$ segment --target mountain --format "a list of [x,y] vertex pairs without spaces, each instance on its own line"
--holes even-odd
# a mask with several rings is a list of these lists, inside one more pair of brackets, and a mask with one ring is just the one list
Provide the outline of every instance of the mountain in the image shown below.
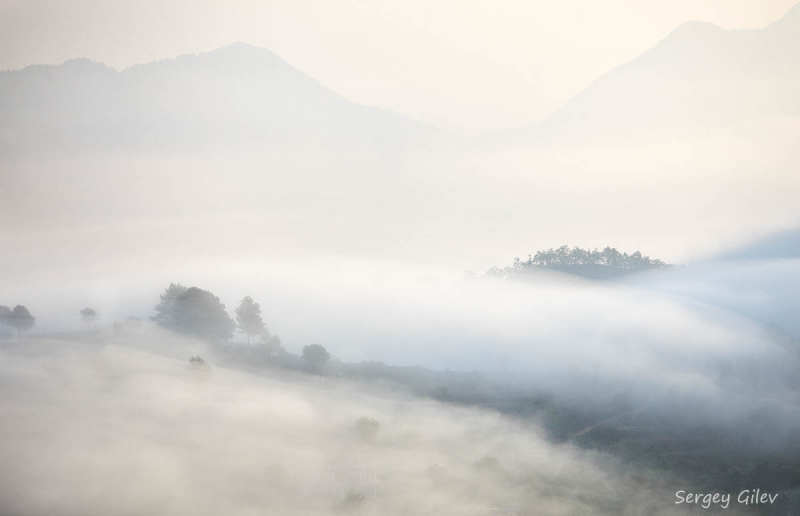
[[608,72],[570,100],[567,104],[537,125],[503,131],[490,135],[486,140],[496,143],[518,143],[542,140],[610,139],[675,131],[691,127],[703,127],[769,117],[800,115],[800,25],[800,3],[781,19],[762,29],[754,30],[724,30],[711,24],[695,21],[682,24],[651,49],[633,60]]
[[322,145],[334,147],[345,145],[387,146],[391,148],[428,144],[442,137],[442,132],[380,108],[359,105],[345,99],[296,69],[268,50],[238,43],[211,52],[135,66],[120,72],[86,59],[71,60],[59,66],[32,66],[16,71],[0,72],[0,149],[7,151],[25,151],[135,148],[149,149],[204,146],[221,144],[292,145]]

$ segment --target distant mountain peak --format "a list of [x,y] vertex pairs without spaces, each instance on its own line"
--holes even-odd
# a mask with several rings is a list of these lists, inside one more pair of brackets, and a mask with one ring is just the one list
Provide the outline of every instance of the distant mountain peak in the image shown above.
[[66,61],[60,65],[64,69],[83,72],[97,71],[104,72],[112,70],[108,66],[101,62],[86,58],[75,58]]
[[238,41],[222,46],[214,51],[219,51],[229,49],[233,50],[240,49],[248,49],[267,50],[262,47],[258,47],[254,45],[242,41]]
[[199,56],[214,55],[241,55],[249,57],[258,56],[273,56],[277,57],[277,55],[268,49],[263,47],[259,47],[243,42],[235,42],[204,53],[198,54]]
[[437,142],[441,136],[439,130],[388,111],[351,102],[291,65],[268,49],[239,42],[205,53],[181,55],[175,58],[133,66],[118,73],[102,64],[88,59],[75,59],[58,66],[33,66],[23,72],[3,72],[0,78],[0,152],[10,148],[23,153],[49,146],[55,150],[130,148],[163,148],[169,145],[184,148],[213,145],[267,145],[282,147],[316,145],[319,149],[347,146],[400,149]]
[[721,27],[709,22],[698,20],[689,20],[678,25],[671,33],[691,33],[718,32],[725,31]]
[[782,17],[771,24],[767,27],[768,29],[800,31],[800,1],[786,12]]
[[726,124],[788,116],[793,117],[800,115],[800,100],[795,93],[800,74],[800,2],[779,20],[764,28],[751,30],[726,30],[708,22],[688,21],[678,26],[657,44],[632,60],[609,71],[573,97],[564,105],[538,124],[496,133],[486,138],[489,143],[523,144],[556,139],[576,141],[606,141],[635,138],[645,139],[674,133],[693,127],[719,127]]
[[[675,51],[674,47],[690,48],[691,47],[702,47],[706,46],[711,42],[724,38],[728,31],[712,23],[697,20],[693,20],[682,23],[675,28],[656,45],[643,54],[643,56]],[[642,61],[641,57],[628,62],[629,64]]]
[[133,66],[125,70],[135,72],[145,70],[150,71],[167,69],[199,71],[205,69],[210,69],[216,71],[241,72],[278,72],[305,76],[276,54],[268,49],[241,42],[237,42],[206,52],[194,54],[184,54],[172,59],[167,59]]

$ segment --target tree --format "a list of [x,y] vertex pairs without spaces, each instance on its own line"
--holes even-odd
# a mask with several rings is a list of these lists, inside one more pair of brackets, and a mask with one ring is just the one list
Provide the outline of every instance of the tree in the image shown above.
[[181,294],[171,302],[168,318],[163,320],[167,323],[169,328],[186,335],[195,337],[212,342],[224,341],[232,337],[235,328],[235,324],[226,311],[225,306],[219,299],[210,292],[196,287],[191,287]]
[[91,328],[91,326],[98,317],[99,313],[95,310],[87,307],[80,311],[81,318],[87,325],[87,330]]
[[259,338],[260,338],[261,346],[266,349],[270,358],[274,358],[285,354],[280,338],[276,335],[272,335],[265,327],[261,332]]
[[273,335],[264,344],[269,351],[270,358],[278,357],[284,355],[285,351],[283,347],[280,339],[277,335]]
[[254,302],[250,296],[246,296],[241,302],[239,307],[236,310],[236,318],[238,326],[247,336],[247,343],[250,344],[250,337],[260,335],[265,328],[261,315],[260,305]]
[[303,358],[311,369],[318,372],[330,359],[330,355],[324,347],[318,344],[312,344],[304,347],[302,353]]
[[13,310],[11,316],[7,319],[7,324],[17,329],[19,337],[20,339],[23,330],[26,331],[33,327],[35,323],[35,319],[26,307],[18,304]]
[[175,315],[175,308],[179,297],[184,294],[188,290],[184,285],[171,283],[160,297],[160,302],[155,306],[156,315],[149,318],[163,328],[171,330],[176,330],[174,315]]

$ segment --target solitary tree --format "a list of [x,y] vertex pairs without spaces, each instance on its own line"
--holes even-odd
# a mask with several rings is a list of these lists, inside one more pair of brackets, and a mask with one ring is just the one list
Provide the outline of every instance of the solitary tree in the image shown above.
[[160,326],[166,329],[172,330],[176,330],[175,317],[175,312],[178,298],[188,290],[184,285],[171,283],[160,297],[160,302],[155,306],[156,315],[149,318]]
[[95,320],[98,318],[99,314],[96,310],[87,307],[80,311],[81,318],[87,325],[87,330],[90,329]]
[[21,340],[21,331],[26,331],[33,327],[35,323],[35,319],[26,307],[18,304],[13,310],[11,315],[8,319],[8,325],[15,327],[18,331],[18,335]]
[[250,337],[258,335],[266,329],[261,316],[260,304],[254,302],[250,296],[246,296],[241,302],[239,306],[236,310],[236,318],[238,326],[247,336],[247,343],[250,344]]
[[304,347],[302,352],[302,356],[311,370],[318,371],[329,361],[330,355],[324,347],[318,344],[312,344]]
[[224,341],[232,337],[235,328],[235,324],[226,311],[225,306],[219,299],[210,292],[196,287],[191,287],[177,297],[171,307],[171,312],[166,320],[168,327],[180,333],[212,342]]

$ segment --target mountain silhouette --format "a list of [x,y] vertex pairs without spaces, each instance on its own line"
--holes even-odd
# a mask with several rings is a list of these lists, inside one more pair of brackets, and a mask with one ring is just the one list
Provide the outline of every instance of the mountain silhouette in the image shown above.
[[[267,49],[237,43],[206,53],[134,66],[120,72],[90,60],[76,59],[57,65],[34,65],[21,70],[0,72],[0,151],[42,152],[47,150],[126,149],[170,149],[224,145],[311,148],[366,147],[385,150],[435,146],[451,138],[442,131],[392,112],[351,102],[304,74]],[[480,142],[525,144],[563,140],[623,140],[633,137],[674,133],[690,127],[710,127],[764,118],[800,115],[800,23],[800,3],[779,20],[758,30],[725,30],[708,23],[693,21],[680,25],[655,46],[633,60],[606,73],[545,120],[534,125],[496,132],[481,138]]]
[[541,123],[530,126],[502,131],[490,135],[487,140],[497,143],[516,143],[556,139],[576,140],[587,139],[611,140],[634,136],[665,133],[689,127],[707,126],[780,116],[795,116],[800,114],[800,28],[800,3],[781,19],[760,30],[724,30],[712,24],[694,21],[681,24],[655,46],[633,60],[612,70],[598,79]]
[[303,145],[348,146],[357,145],[398,147],[426,145],[444,134],[436,129],[383,109],[356,104],[347,100],[291,66],[269,50],[239,43],[206,53],[134,66],[120,72],[86,59],[70,60],[58,66],[35,65],[16,71],[0,72],[0,149],[25,151],[129,148],[144,149],[223,144],[252,144],[270,146]]

